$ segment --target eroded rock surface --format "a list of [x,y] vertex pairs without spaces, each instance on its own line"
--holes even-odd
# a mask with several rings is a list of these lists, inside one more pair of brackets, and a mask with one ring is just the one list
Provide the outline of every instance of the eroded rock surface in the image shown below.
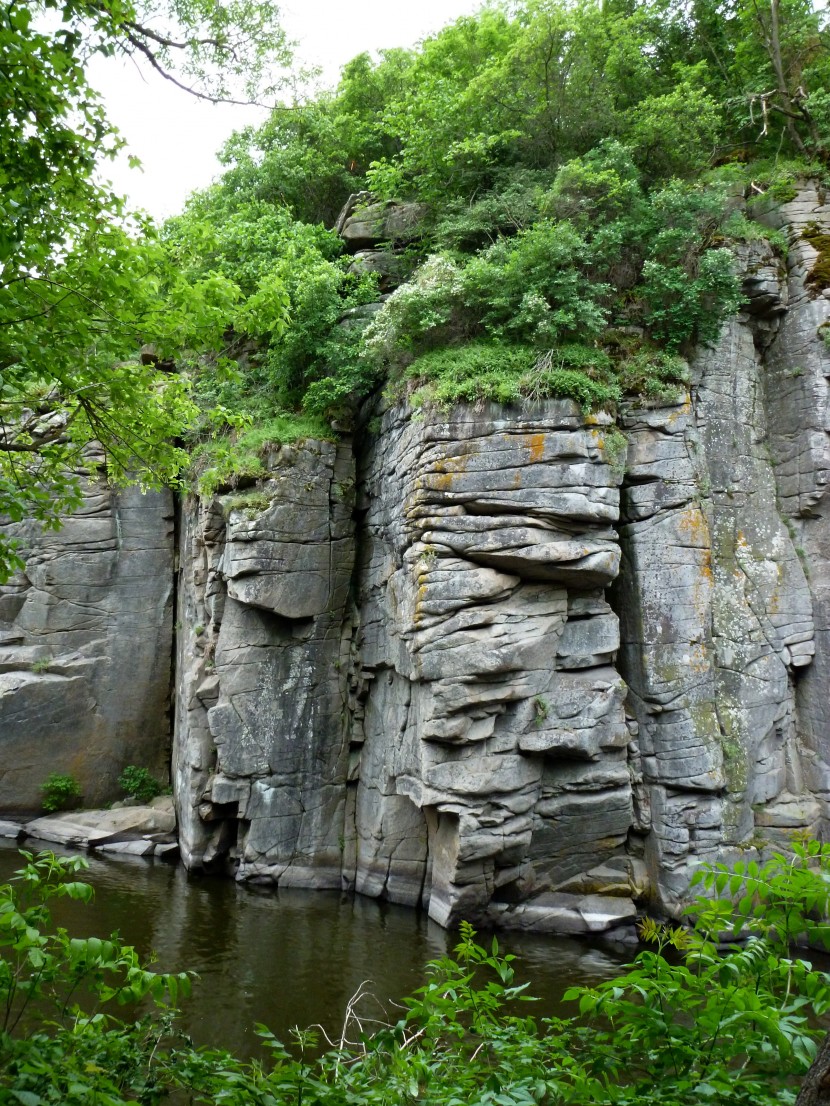
[[585,420],[573,403],[552,401],[522,413],[460,409],[449,418],[420,420],[404,409],[389,410],[361,463],[357,509],[358,565],[353,575],[352,458],[348,447],[317,443],[274,453],[268,480],[247,494],[220,496],[186,512],[183,533],[182,635],[177,716],[176,772],[184,855],[190,866],[235,860],[239,878],[318,886],[345,886],[405,903],[425,905],[444,924],[466,915],[524,925],[514,905],[562,887],[596,882],[587,873],[606,862],[620,865],[612,888],[629,903],[610,917],[630,915],[629,837],[642,830],[634,809],[631,731],[623,712],[625,686],[614,666],[619,640],[617,620],[602,593],[620,566],[616,531],[620,469],[609,462],[610,419]]
[[[830,711],[827,706],[830,586],[825,492],[828,481],[827,349],[820,334],[830,303],[809,278],[815,254],[803,231],[829,223],[817,193],[807,191],[771,218],[789,229],[789,263],[762,239],[742,251],[746,307],[690,365],[690,389],[669,402],[630,405],[619,418],[624,436],[604,417],[587,420],[566,401],[506,410],[463,408],[415,417],[405,407],[385,410],[378,430],[358,434],[355,519],[326,489],[353,477],[348,453],[314,445],[282,458],[247,510],[223,496],[186,519],[183,623],[204,623],[185,645],[180,711],[179,791],[188,863],[238,860],[240,877],[341,886],[426,908],[443,925],[467,917],[508,926],[578,934],[629,923],[637,906],[677,913],[696,865],[820,830],[830,796]],[[343,217],[356,245],[372,245],[364,213]]]
[[149,856],[165,856],[178,851],[174,834],[176,823],[172,796],[161,796],[144,805],[133,804],[116,809],[80,810],[49,815],[29,821],[19,832],[37,841],[132,855]]
[[[830,213],[816,189],[806,188],[789,204],[760,214],[789,237],[788,259],[762,238],[741,248],[746,305],[715,343],[690,361],[688,389],[668,401],[629,404],[615,427],[608,416],[586,417],[571,403],[413,413],[403,405],[363,411],[354,443],[309,442],[273,450],[259,484],[184,503],[181,520],[174,779],[184,862],[272,884],[347,888],[424,908],[443,925],[465,918],[520,929],[583,934],[630,924],[641,909],[678,914],[697,865],[786,844],[795,832],[823,833],[830,813],[830,412],[828,408],[830,293],[813,274],[818,230],[830,231]],[[28,573],[0,593],[0,736],[7,794],[20,795],[50,772],[115,766],[152,760],[162,694],[169,654],[170,504],[115,495],[93,480],[84,507],[64,532],[35,543]],[[424,213],[355,197],[338,224],[360,263],[416,233]],[[113,720],[135,719],[140,692],[145,721],[128,747],[110,742]],[[379,305],[363,305],[342,323],[361,326]],[[27,741],[30,717],[38,721],[34,755]]]
[[522,411],[456,409],[451,416],[413,419],[403,410],[388,411],[361,473],[359,506],[362,512],[353,702],[354,815],[346,840],[354,840],[354,882],[359,891],[426,906],[443,925],[464,917],[509,919],[507,905],[539,895],[622,853],[634,822],[623,683],[614,667],[619,625],[602,592],[618,571],[618,477],[605,451],[610,428],[601,419],[589,426],[570,402],[550,402]]
[[613,594],[622,624],[621,670],[630,686],[628,702],[638,721],[644,780],[653,816],[646,854],[657,903],[671,911],[679,908],[693,869],[703,860],[728,859],[734,850],[784,843],[796,831],[819,832],[830,732],[827,710],[827,642],[822,639],[826,542],[821,508],[828,471],[824,373],[830,371],[826,350],[818,332],[830,305],[806,291],[810,247],[801,236],[805,222],[828,218],[815,193],[805,193],[775,217],[790,230],[788,268],[765,241],[755,243],[744,255],[746,309],[727,325],[715,346],[699,350],[691,366],[691,391],[674,406],[630,410],[622,422],[630,441],[622,510],[623,566]]
[[172,495],[164,492],[142,494],[136,487],[119,492],[109,487],[100,466],[104,459],[90,453],[81,506],[56,533],[21,524],[7,527],[21,542],[27,560],[26,569],[0,588],[0,811],[27,814],[41,809],[40,786],[51,773],[72,774],[80,784],[85,804],[95,806],[119,797],[117,778],[127,764],[143,765],[159,776],[166,772],[170,746],[170,701],[174,578],[174,536]]
[[307,442],[304,446],[276,448],[268,463],[268,478],[253,490],[186,503],[183,513],[174,771],[183,855],[189,867],[237,865],[238,877],[303,886],[340,887],[348,750],[346,699],[347,611],[353,559],[353,463],[350,443]]

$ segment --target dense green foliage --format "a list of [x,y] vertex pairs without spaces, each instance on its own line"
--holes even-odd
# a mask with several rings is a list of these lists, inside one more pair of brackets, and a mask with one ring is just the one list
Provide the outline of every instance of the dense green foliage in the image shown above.
[[[626,393],[661,395],[685,381],[684,356],[696,342],[710,341],[741,300],[731,255],[735,243],[766,233],[746,212],[745,191],[786,198],[799,174],[820,172],[827,138],[825,14],[802,1],[725,4],[703,0],[691,6],[656,0],[633,4],[528,0],[514,9],[494,5],[454,23],[416,49],[360,56],[345,67],[337,89],[279,108],[263,127],[238,133],[224,149],[225,174],[218,184],[196,196],[166,230],[166,239],[189,276],[246,274],[256,311],[263,301],[257,285],[286,292],[287,325],[277,334],[264,315],[245,332],[255,339],[231,380],[205,365],[196,375],[196,392],[256,421],[298,410],[343,422],[359,399],[388,380],[394,393],[433,403],[571,396],[584,407],[612,406]],[[349,275],[339,246],[326,231],[350,192],[365,189],[380,198],[425,204],[419,235],[405,253],[415,273],[371,316],[349,310],[378,297],[370,278]],[[233,424],[212,425],[208,434],[227,461],[203,487],[225,482],[236,461]]]
[[[219,5],[210,0],[171,0],[167,3],[115,0],[8,0],[0,10],[0,81],[4,111],[0,120],[0,516],[54,526],[78,500],[80,476],[100,462],[86,450],[93,439],[103,448],[109,477],[121,484],[133,478],[156,484],[175,481],[187,457],[174,440],[196,415],[187,380],[138,360],[141,344],[155,345],[159,359],[218,346],[241,294],[236,284],[211,272],[190,283],[179,274],[148,220],[130,215],[104,179],[106,161],[123,145],[86,77],[85,64],[93,55],[130,55],[210,99],[252,95],[266,87],[266,71],[288,59],[284,39],[271,3],[245,0]],[[19,564],[9,535],[0,535],[0,582]]]
[[51,773],[41,786],[43,811],[50,813],[79,805],[82,795],[79,782],[70,774]]
[[[797,844],[791,856],[702,870],[697,880],[703,893],[692,909],[692,927],[641,926],[646,947],[619,977],[594,988],[574,988],[566,997],[579,1002],[579,1014],[570,1019],[534,1018],[532,1000],[515,978],[514,957],[502,955],[496,940],[483,948],[464,924],[455,953],[428,964],[426,982],[393,1011],[387,1025],[363,1019],[360,993],[351,1002],[341,1030],[333,1040],[300,1030],[290,1050],[260,1026],[266,1061],[243,1061],[221,1050],[196,1050],[176,1031],[167,1004],[188,991],[188,975],[156,975],[141,967],[133,950],[113,940],[76,939],[50,926],[49,901],[58,894],[88,901],[92,890],[74,878],[83,861],[32,855],[14,881],[0,888],[0,1100],[26,1106],[182,1102],[244,1106],[416,1106],[564,1106],[568,1104],[675,1106],[714,1101],[730,1106],[781,1106],[794,1101],[797,1081],[815,1055],[816,1019],[830,1011],[830,976],[790,953],[790,943],[799,937],[830,945],[830,845]],[[111,1007],[150,998],[158,1010],[135,1021],[117,1019]],[[724,948],[719,942],[730,930],[739,941]]]
[[[0,15],[0,69],[9,109],[0,127],[0,374],[0,515],[53,525],[77,502],[79,477],[98,461],[84,451],[91,440],[102,442],[111,478],[174,483],[189,456],[204,491],[260,472],[262,449],[270,443],[347,425],[359,400],[382,386],[430,404],[569,396],[585,407],[613,407],[626,392],[658,396],[684,383],[685,359],[695,342],[710,341],[741,299],[731,257],[734,244],[763,233],[744,202],[747,194],[787,199],[803,174],[823,175],[830,131],[826,10],[805,0],[640,0],[525,0],[461,18],[414,49],[359,55],[345,67],[337,88],[281,103],[264,126],[237,133],[224,150],[225,175],[158,233],[145,220],[129,216],[97,172],[120,143],[87,81],[82,63],[91,54],[129,53],[167,71],[181,58],[177,79],[208,98],[251,96],[287,54],[274,7],[263,0],[167,0],[162,4],[108,0],[10,0]],[[377,198],[424,204],[418,235],[395,261],[414,276],[381,304],[377,276],[354,270],[331,226],[350,193],[366,189]],[[2,538],[0,577],[15,563],[8,538]],[[42,32],[32,13],[58,21],[57,34]],[[141,343],[153,345],[156,354],[136,359]]]
[[162,793],[162,786],[147,768],[143,766],[129,765],[124,768],[118,779],[118,785],[128,797],[133,798],[143,803],[149,802]]

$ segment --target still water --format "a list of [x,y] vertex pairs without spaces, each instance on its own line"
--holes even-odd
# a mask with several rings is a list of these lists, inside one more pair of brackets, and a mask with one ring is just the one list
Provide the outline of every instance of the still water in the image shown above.
[[[183,1028],[198,1044],[227,1048],[244,1055],[257,1051],[254,1023],[263,1023],[285,1041],[292,1026],[323,1025],[331,1035],[338,1034],[347,1002],[363,982],[394,1017],[393,1002],[422,984],[425,963],[451,950],[455,938],[417,911],[364,898],[332,892],[254,890],[231,881],[188,875],[181,867],[141,858],[104,858],[90,855],[87,878],[97,892],[92,906],[57,899],[53,908],[54,921],[76,935],[106,937],[116,931],[145,958],[155,955],[158,970],[191,970],[198,973],[191,998],[183,1002]],[[572,1004],[561,1004],[562,991],[574,983],[595,983],[614,975],[626,956],[612,949],[565,938],[549,938],[512,934],[499,938],[504,949],[517,954],[517,981],[530,982],[529,992],[541,1000],[522,1009],[537,1017],[575,1012]],[[0,882],[5,882],[21,862],[14,845],[0,844]]]

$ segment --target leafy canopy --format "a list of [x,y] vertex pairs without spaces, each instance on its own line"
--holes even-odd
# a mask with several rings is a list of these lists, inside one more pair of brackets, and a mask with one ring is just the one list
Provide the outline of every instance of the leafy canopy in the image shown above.
[[[123,201],[103,182],[104,164],[123,144],[87,80],[85,66],[91,55],[130,55],[208,100],[273,92],[273,71],[289,58],[274,6],[258,0],[237,0],[221,6],[210,0],[170,0],[169,4],[123,2],[119,0],[8,0],[0,11],[0,64],[4,109],[0,123],[0,515],[54,527],[78,501],[80,477],[99,462],[86,448],[93,439],[100,444],[109,476],[118,482],[138,478],[156,484],[176,479],[185,455],[172,443],[195,413],[186,379],[158,371],[155,360],[219,345],[241,295],[235,282],[212,273],[190,283],[177,272],[148,220],[127,214]],[[0,536],[0,581],[19,564],[12,535]],[[140,365],[137,351],[150,342],[158,356]]]
[[[224,405],[256,421],[297,411],[347,424],[357,402],[385,382],[425,403],[568,395],[585,406],[613,406],[624,392],[657,395],[685,381],[684,357],[696,342],[712,340],[741,300],[732,258],[735,243],[766,233],[744,211],[743,192],[792,188],[793,173],[817,170],[812,158],[822,157],[828,60],[823,9],[790,0],[738,3],[616,2],[527,0],[518,6],[490,5],[453,23],[415,48],[360,55],[344,68],[338,88],[279,107],[264,126],[236,134],[224,149],[225,174],[218,184],[196,196],[166,232],[194,275],[272,269],[289,290],[288,325],[280,334],[248,327],[255,341],[230,388],[204,366],[195,376],[200,397],[222,391]],[[359,310],[378,294],[325,233],[350,193],[364,190],[370,199],[414,201],[427,206],[418,239],[392,259],[402,272],[415,271],[376,312]],[[222,480],[232,480],[233,438],[245,429],[212,423],[207,437],[226,458]],[[210,239],[209,226],[233,235],[233,243]]]

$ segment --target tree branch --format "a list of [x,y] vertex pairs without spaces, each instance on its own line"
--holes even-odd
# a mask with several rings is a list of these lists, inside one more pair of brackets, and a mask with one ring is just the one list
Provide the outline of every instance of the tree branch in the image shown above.
[[135,50],[142,54],[157,73],[176,87],[203,101],[215,104],[229,104],[237,106],[266,106],[255,101],[249,100],[245,101],[219,96],[213,96],[181,81],[175,77],[161,65],[152,50],[128,29],[125,36]]

